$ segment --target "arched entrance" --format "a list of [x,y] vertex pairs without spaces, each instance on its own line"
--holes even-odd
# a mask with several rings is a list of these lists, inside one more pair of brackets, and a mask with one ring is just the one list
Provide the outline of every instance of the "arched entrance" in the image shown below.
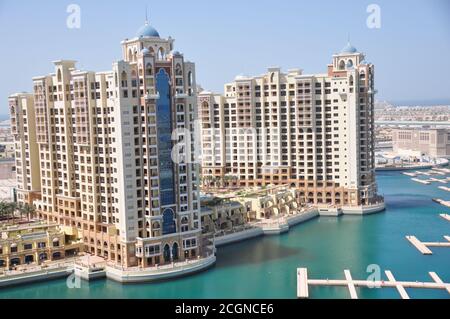
[[176,243],[174,243],[172,247],[172,257],[174,261],[179,259],[178,244]]
[[26,255],[25,258],[25,260],[24,260],[26,264],[34,262],[34,256],[32,255]]
[[10,265],[12,266],[16,266],[21,264],[20,259],[18,258],[12,258],[10,261]]
[[40,253],[39,256],[39,261],[44,261],[48,259],[48,257],[46,253]]
[[175,217],[174,214],[173,210],[169,208],[170,209],[165,209],[163,215],[163,235],[175,233],[176,231],[176,226],[174,218]]
[[164,261],[168,263],[169,261],[170,263],[171,259],[170,247],[167,243],[164,247],[163,253],[164,259]]
[[61,259],[61,253],[59,252],[55,252],[54,254],[53,252],[52,259],[55,260]]

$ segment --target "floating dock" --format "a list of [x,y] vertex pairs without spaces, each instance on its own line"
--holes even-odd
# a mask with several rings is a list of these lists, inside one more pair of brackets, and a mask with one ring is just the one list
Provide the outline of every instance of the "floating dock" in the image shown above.
[[447,175],[445,174],[447,173],[436,170],[433,170],[435,174],[443,176]]
[[411,180],[416,182],[419,183],[426,185],[430,185],[431,183],[431,182],[427,180],[423,180],[416,178],[412,178]]
[[427,247],[449,247],[450,249],[450,236],[444,236],[444,238],[448,241],[446,242],[422,242],[419,240],[414,236],[406,236],[406,239],[414,246],[424,255],[432,255],[432,251]]
[[447,181],[449,180],[445,179],[431,178],[430,181],[437,182],[442,184],[446,184],[449,182]]
[[431,199],[435,202],[446,207],[449,207],[450,209],[450,203],[449,201],[445,201],[441,199],[435,198],[433,199]]
[[403,300],[404,299],[410,299],[409,296],[406,291],[402,284],[397,282],[391,271],[386,270],[385,273],[389,281],[397,283],[395,286],[399,293]]
[[450,283],[444,283],[435,272],[429,272],[430,277],[433,279],[433,282],[403,281],[397,281],[390,270],[386,270],[385,273],[389,281],[379,280],[381,281],[361,280],[353,280],[349,270],[345,270],[344,273],[346,279],[341,280],[317,279],[309,279],[307,268],[297,268],[297,297],[302,299],[309,298],[309,286],[341,286],[348,287],[351,298],[356,299],[358,298],[355,286],[356,287],[364,287],[369,288],[373,287],[388,288],[396,288],[402,299],[409,299],[409,295],[407,293],[405,288],[430,289],[445,289],[450,295]]
[[298,269],[297,270],[297,296],[304,299],[309,298],[308,281],[307,268],[300,268]]
[[425,245],[421,242],[414,236],[406,236],[406,239],[422,253],[422,254],[427,255],[432,255],[432,251],[429,249],[428,249],[426,245]]
[[355,286],[353,282],[351,274],[349,270],[344,270],[345,277],[348,282],[348,286],[351,298],[352,299],[358,299],[358,298]]
[[416,173],[404,172],[403,171],[403,175],[405,175],[411,177],[415,177],[418,175]]

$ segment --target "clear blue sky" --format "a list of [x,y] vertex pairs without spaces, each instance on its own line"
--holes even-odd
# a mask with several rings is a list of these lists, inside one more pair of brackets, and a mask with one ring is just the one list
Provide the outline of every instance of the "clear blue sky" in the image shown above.
[[[340,0],[311,0],[307,1],[289,0],[230,0],[226,1],[206,0],[176,0],[168,1],[140,0],[136,1],[76,0],[40,1],[0,0],[0,30],[2,42],[0,53],[2,77],[0,88],[0,114],[7,114],[7,95],[20,91],[31,91],[32,77],[54,71],[51,61],[59,59],[74,59],[79,61],[78,68],[97,71],[110,70],[112,62],[121,58],[120,40],[133,37],[144,21],[146,4],[149,8],[151,23],[163,37],[172,36],[175,40],[175,47],[197,65],[197,81],[206,89],[222,92],[224,83],[230,81],[238,74],[258,75],[262,73],[270,66],[279,66],[286,70],[290,68],[302,68],[307,73],[325,73],[327,63],[331,62],[331,55],[345,46],[349,33],[352,44],[367,55],[367,60],[376,64],[376,85],[379,91],[378,99],[385,99],[393,101],[418,100],[450,100],[450,1],[444,0]],[[66,27],[67,5],[75,3],[81,6],[81,29],[70,29]],[[381,29],[369,29],[366,25],[367,14],[366,9],[373,2],[381,7]]]

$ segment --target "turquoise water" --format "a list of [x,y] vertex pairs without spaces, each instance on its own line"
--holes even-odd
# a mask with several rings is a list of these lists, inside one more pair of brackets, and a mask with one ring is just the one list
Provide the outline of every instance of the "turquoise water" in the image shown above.
[[[344,278],[343,269],[350,269],[354,279],[365,279],[369,275],[366,271],[368,265],[376,264],[380,266],[385,280],[384,270],[391,270],[397,279],[413,281],[432,281],[427,272],[434,271],[446,282],[450,282],[450,248],[432,248],[433,256],[423,256],[405,239],[405,235],[413,235],[424,241],[444,241],[443,235],[450,235],[450,223],[439,217],[440,212],[449,214],[450,210],[431,201],[434,196],[448,200],[450,193],[438,189],[442,184],[423,185],[410,181],[410,178],[397,172],[378,173],[379,190],[386,198],[387,209],[384,213],[362,217],[344,216],[339,218],[321,217],[295,227],[287,234],[280,236],[264,237],[218,249],[217,262],[214,268],[202,273],[172,281],[131,285],[122,285],[109,280],[101,280],[88,283],[83,280],[79,289],[68,289],[65,279],[9,288],[0,290],[0,298],[296,298],[296,268],[307,266],[310,278]],[[311,298],[350,298],[347,288],[311,287],[310,292]],[[400,298],[395,289],[358,289],[360,298]],[[450,298],[445,290],[428,290],[406,289],[412,298]]]

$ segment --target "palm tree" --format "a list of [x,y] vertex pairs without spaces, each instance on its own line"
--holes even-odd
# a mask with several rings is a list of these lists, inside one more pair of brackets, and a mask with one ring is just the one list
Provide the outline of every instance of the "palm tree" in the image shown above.
[[13,224],[15,221],[15,213],[17,209],[17,203],[13,202],[8,202],[7,205],[7,210],[8,214],[12,217],[13,221]]
[[223,177],[223,181],[225,186],[229,186],[229,183],[231,179],[232,179],[230,175],[226,175]]
[[13,219],[14,222],[14,214],[16,210],[17,206],[17,204],[13,202],[0,201],[0,210],[1,214],[3,217],[6,216],[8,224],[9,223],[11,216]]
[[18,210],[19,210],[21,216],[24,215],[28,216],[27,217],[27,220],[30,221],[30,217],[33,217],[35,212],[35,208],[34,206],[27,203],[23,204],[21,204],[18,206]]
[[4,220],[3,219],[6,215],[6,206],[4,202],[2,200],[0,203],[0,220]]
[[17,203],[16,206],[15,211],[19,213],[20,219],[21,220],[22,220],[23,212],[23,205],[25,204],[21,203]]

